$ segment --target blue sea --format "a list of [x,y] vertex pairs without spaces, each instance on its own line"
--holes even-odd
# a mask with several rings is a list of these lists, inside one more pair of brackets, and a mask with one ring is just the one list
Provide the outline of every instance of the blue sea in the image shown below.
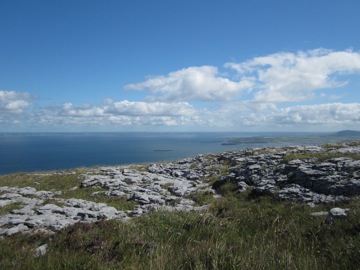
[[139,132],[129,133],[0,133],[0,175],[18,172],[26,172],[58,170],[103,165],[115,165],[177,160],[188,157],[192,157],[200,154],[217,153],[229,150],[234,150],[255,147],[284,146],[293,145],[316,145],[350,139],[323,133],[143,133]]

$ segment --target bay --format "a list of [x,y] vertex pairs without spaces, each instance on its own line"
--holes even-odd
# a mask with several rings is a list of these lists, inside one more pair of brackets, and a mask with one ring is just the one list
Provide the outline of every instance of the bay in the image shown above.
[[0,174],[6,174],[18,172],[27,172],[57,170],[104,165],[115,165],[177,160],[202,154],[215,153],[252,147],[259,147],[319,144],[344,140],[348,138],[325,133],[208,133],[204,132],[200,133],[177,132],[171,133],[140,132],[121,132],[117,133],[0,133]]

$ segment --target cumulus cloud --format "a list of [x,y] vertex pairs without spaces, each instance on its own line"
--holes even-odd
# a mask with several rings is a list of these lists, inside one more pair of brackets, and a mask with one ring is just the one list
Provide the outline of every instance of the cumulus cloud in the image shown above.
[[11,113],[18,114],[23,112],[30,104],[27,100],[30,99],[30,95],[27,93],[22,93],[14,91],[0,91],[0,112],[2,111],[7,113]]
[[166,103],[162,102],[131,102],[126,100],[120,101],[107,100],[105,104],[99,105],[87,105],[75,106],[71,103],[67,103],[62,106],[61,110],[60,115],[64,115],[76,117],[104,117],[121,115],[126,116],[189,116],[193,114],[194,110],[190,104],[185,102]]
[[302,127],[307,127],[311,126],[315,128],[324,126],[331,127],[335,127],[345,126],[356,130],[360,123],[360,103],[332,103],[312,105],[302,105],[280,108],[272,104],[262,104],[262,106],[254,106],[254,103],[242,102],[244,103],[235,103],[227,106],[209,116],[207,117],[212,117],[214,122],[219,121],[223,118],[226,119],[228,126],[237,127],[250,127],[265,128],[271,130],[279,129],[282,130],[289,128],[292,130],[301,130]]
[[196,114],[196,110],[189,104],[185,102],[166,103],[162,102],[131,102],[126,100],[122,101],[116,101],[108,99],[104,103],[95,105],[85,104],[76,106],[71,103],[66,103],[60,106],[56,106],[43,108],[37,112],[33,119],[37,119],[37,122],[46,125],[57,125],[64,126],[68,125],[83,126],[89,125],[92,126],[104,126],[108,125],[127,126],[146,126],[150,125],[157,126],[157,125],[164,126],[182,125],[193,122],[193,118]]
[[275,112],[272,116],[274,122],[281,124],[293,124],[291,125],[300,124],[323,125],[353,125],[355,130],[359,126],[360,122],[360,103],[328,103],[330,104],[309,105],[289,107],[280,109]]
[[314,98],[315,90],[345,86],[348,82],[339,80],[340,75],[355,73],[360,73],[360,53],[349,51],[333,51],[322,49],[317,49],[304,52],[292,53],[277,53],[261,57],[257,57],[245,62],[239,63],[226,63],[225,67],[233,69],[237,71],[239,76],[252,76],[256,78],[254,87],[257,91],[254,94],[254,100],[261,102],[291,102],[308,100]]
[[145,81],[140,83],[130,84],[125,87],[125,89],[132,90],[147,90],[150,94],[149,98],[154,100],[171,101],[183,101],[194,100],[209,101],[230,100],[236,93],[240,93],[243,89],[248,89],[252,87],[252,82],[251,78],[244,77],[239,81],[233,81],[225,77],[219,75],[219,72],[217,68],[212,66],[203,66],[199,67],[191,67],[172,72],[165,76],[158,76],[152,77]]
[[[297,102],[311,100],[316,97],[320,99],[337,97],[335,95],[317,94],[316,90],[338,88],[347,85],[348,81],[344,79],[343,75],[360,74],[360,53],[349,50],[345,51],[333,51],[324,49],[294,52],[282,52],[254,58],[240,63],[231,62],[224,65],[226,72],[220,73],[217,67],[211,66],[190,67],[175,71],[163,76],[150,77],[146,81],[125,86],[126,90],[144,90],[149,92],[148,100],[169,101],[231,101],[238,98],[239,94],[245,91],[248,95],[249,100],[272,103],[287,102]],[[236,71],[237,77],[231,77],[229,71]]]
[[140,115],[161,116],[189,116],[193,114],[194,110],[190,104],[186,102],[164,103],[166,102],[130,102],[126,100],[124,101],[114,102],[106,106],[106,112],[114,114],[119,115],[135,115],[142,116]]

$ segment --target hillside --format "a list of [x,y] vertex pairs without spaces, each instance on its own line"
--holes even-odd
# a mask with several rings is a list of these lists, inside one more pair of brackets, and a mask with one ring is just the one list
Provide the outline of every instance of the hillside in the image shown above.
[[256,148],[194,157],[175,162],[108,167],[86,168],[70,171],[14,174],[0,177],[0,236],[0,269],[34,269],[57,268],[106,269],[122,268],[132,269],[251,269],[356,269],[360,262],[360,210],[360,141],[322,146],[298,146],[282,148]]

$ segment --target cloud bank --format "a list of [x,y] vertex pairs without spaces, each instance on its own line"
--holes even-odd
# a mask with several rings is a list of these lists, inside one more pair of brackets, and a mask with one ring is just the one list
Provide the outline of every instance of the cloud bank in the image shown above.
[[[57,128],[61,129],[90,127],[95,131],[99,129],[124,130],[134,126],[146,131],[172,127],[166,130],[229,130],[234,131],[255,130],[334,130],[342,128],[357,128],[360,123],[360,100],[359,90],[351,83],[360,77],[360,53],[351,50],[339,51],[318,49],[309,51],[289,52],[282,52],[250,59],[245,61],[224,63],[223,67],[207,66],[189,67],[162,75],[149,77],[145,81],[131,84],[125,86],[126,91],[146,91],[147,97],[143,100],[133,101],[108,99],[96,104],[74,105],[70,102],[53,106],[41,106],[30,103],[31,94],[14,91],[0,91],[0,125],[11,127],[25,125],[29,128],[36,127],[46,129]],[[343,96],[352,96],[352,103],[345,102]]]
[[165,76],[158,76],[152,77],[145,81],[144,82],[132,84],[125,86],[125,89],[130,90],[147,90],[150,94],[148,98],[152,100],[175,101],[187,101],[191,100],[212,101],[230,100],[235,94],[239,93],[243,90],[252,88],[253,83],[251,78],[244,78],[240,81],[233,81],[228,78],[219,75],[219,72],[217,68],[212,66],[202,66],[200,67],[191,67],[170,73]]

